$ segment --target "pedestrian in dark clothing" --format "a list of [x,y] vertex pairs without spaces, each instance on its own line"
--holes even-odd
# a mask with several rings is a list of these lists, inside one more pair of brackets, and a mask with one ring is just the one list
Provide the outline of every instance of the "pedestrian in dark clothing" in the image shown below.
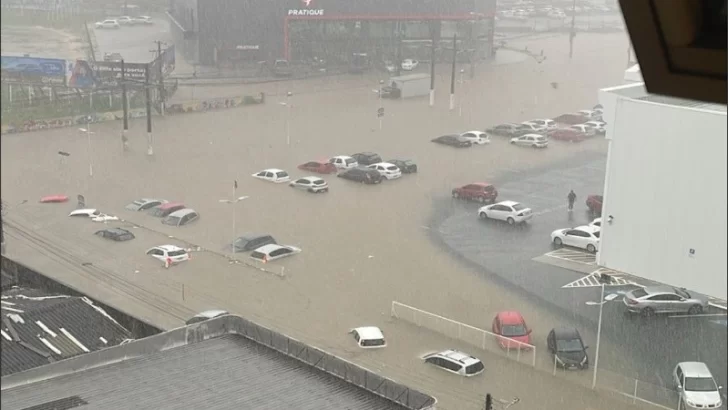
[[574,191],[572,189],[567,196],[568,202],[568,210],[571,211],[573,210],[573,207],[576,199],[576,195]]

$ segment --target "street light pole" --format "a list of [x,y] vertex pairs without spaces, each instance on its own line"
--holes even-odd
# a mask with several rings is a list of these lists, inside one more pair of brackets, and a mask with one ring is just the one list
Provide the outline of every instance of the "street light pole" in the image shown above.
[[287,114],[286,127],[286,131],[287,145],[291,146],[290,145],[290,132],[291,102],[292,92],[288,91],[290,92],[287,92]]
[[89,167],[89,177],[93,177],[92,151],[91,146],[91,136],[92,132],[90,130],[90,120],[87,124],[87,128],[79,128],[79,131],[83,132],[86,134],[87,140],[87,147]]
[[383,126],[383,115],[379,114],[383,108],[382,99],[382,92],[384,81],[385,80],[379,80],[379,94],[378,98],[379,102],[379,108],[378,112],[379,122],[379,127],[380,131],[382,130]]
[[[461,69],[460,71],[459,86],[460,84],[461,93],[464,93],[464,86],[463,88],[464,81],[463,77],[465,69]],[[459,105],[459,116],[462,116],[462,105],[463,97],[462,94],[458,101]]]
[[220,199],[219,202],[233,205],[232,216],[232,227],[233,233],[231,243],[231,260],[236,261],[235,243],[236,227],[236,209],[235,205],[239,202],[248,198],[248,196],[242,196],[235,198],[235,193],[237,189],[237,181],[235,181],[233,192],[233,199]]
[[600,302],[595,302],[589,301],[585,303],[590,306],[599,305],[599,311],[598,326],[597,337],[594,366],[593,375],[592,385],[592,389],[595,389],[597,380],[598,365],[600,345],[601,333],[602,325],[603,309],[603,305],[619,296],[616,294],[610,294],[605,297],[605,285],[603,282],[601,285],[601,293]]

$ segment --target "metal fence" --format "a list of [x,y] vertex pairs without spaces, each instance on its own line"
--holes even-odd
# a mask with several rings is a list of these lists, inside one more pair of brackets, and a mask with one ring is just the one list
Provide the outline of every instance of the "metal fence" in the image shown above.
[[455,338],[478,347],[482,349],[498,353],[518,362],[526,362],[530,360],[532,366],[536,366],[536,347],[510,338],[504,337],[488,331],[416,308],[393,300],[391,308],[391,316],[442,334],[451,338]]

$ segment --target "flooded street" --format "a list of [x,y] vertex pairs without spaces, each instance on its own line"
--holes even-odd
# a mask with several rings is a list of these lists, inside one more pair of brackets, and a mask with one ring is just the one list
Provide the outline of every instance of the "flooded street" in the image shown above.
[[[121,122],[91,124],[91,144],[84,133],[72,128],[2,136],[2,200],[12,205],[6,219],[30,228],[54,245],[46,255],[53,260],[61,250],[73,255],[73,261],[90,261],[101,269],[92,276],[58,273],[76,286],[97,287],[103,292],[138,292],[139,304],[169,315],[158,322],[180,325],[184,316],[208,308],[223,308],[372,368],[432,390],[442,387],[413,371],[414,354],[443,347],[427,334],[390,323],[390,306],[395,300],[488,330],[495,312],[516,308],[526,316],[540,350],[539,366],[548,366],[544,340],[550,328],[570,321],[511,288],[482,278],[477,271],[431,240],[434,203],[449,200],[451,189],[471,182],[496,181],[507,173],[567,164],[575,158],[604,158],[607,142],[599,137],[580,143],[553,142],[546,150],[510,146],[506,138],[495,137],[491,144],[462,150],[430,143],[430,139],[444,134],[484,129],[496,123],[553,117],[596,105],[598,88],[621,83],[626,57],[626,35],[579,35],[573,62],[563,51],[566,37],[528,40],[529,49],[544,50],[547,60],[540,64],[530,58],[508,64],[478,66],[475,78],[466,77],[456,92],[463,109],[447,110],[449,78],[446,67],[438,67],[435,107],[428,107],[427,98],[408,101],[382,101],[385,113],[380,131],[377,116],[376,77],[342,77],[322,88],[323,80],[237,86],[235,95],[265,93],[269,96],[264,105],[153,118],[153,158],[146,155],[145,119],[132,120],[129,135],[131,151],[124,154],[120,140]],[[420,172],[372,187],[326,175],[331,191],[319,196],[251,178],[251,174],[270,167],[288,171],[293,178],[310,175],[296,168],[300,163],[370,150],[387,159],[413,159]],[[246,232],[270,233],[280,243],[303,248],[302,254],[264,265],[265,269],[283,274],[284,279],[226,261],[224,247],[234,237]],[[66,217],[75,204],[38,205],[39,197],[52,194],[84,195],[87,204],[139,226],[136,240],[129,243],[103,243],[92,235],[99,225]],[[124,210],[124,205],[141,197],[162,198],[183,203],[201,213],[200,221],[174,229],[145,214]],[[391,340],[392,349],[367,357],[353,351],[346,333],[352,327],[370,324],[414,337]],[[208,250],[193,254],[191,262],[166,270],[143,254],[148,247],[179,241]],[[448,387],[469,397],[465,405],[455,394],[439,396],[444,409],[478,408],[476,399],[489,381],[480,380]],[[9,242],[8,255],[28,258],[28,249]],[[250,197],[233,206],[218,201],[235,195]],[[526,403],[537,409],[538,397],[520,393]],[[614,361],[623,360],[603,342],[604,353]],[[590,328],[582,331],[589,344],[596,338]],[[198,98],[215,92],[198,85]],[[149,294],[155,294],[165,301],[152,303]],[[386,367],[406,355],[400,366]],[[58,151],[72,154],[62,162]],[[89,158],[93,165],[93,177],[88,176]],[[286,90],[294,94],[289,100],[281,96]],[[285,135],[289,120],[290,146]],[[284,101],[292,103],[289,116]]]

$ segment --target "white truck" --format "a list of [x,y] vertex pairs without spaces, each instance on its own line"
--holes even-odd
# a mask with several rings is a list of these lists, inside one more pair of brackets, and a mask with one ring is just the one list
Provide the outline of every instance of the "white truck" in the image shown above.
[[410,74],[410,75],[391,77],[388,82],[388,85],[382,88],[382,98],[391,98],[391,99],[416,97],[429,95],[430,89],[430,74]]

